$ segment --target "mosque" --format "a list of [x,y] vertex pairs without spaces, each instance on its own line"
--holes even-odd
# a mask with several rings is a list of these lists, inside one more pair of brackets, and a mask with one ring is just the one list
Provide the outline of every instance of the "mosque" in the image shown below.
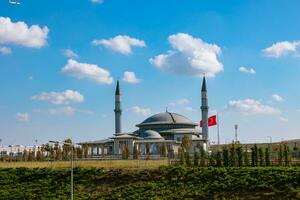
[[201,108],[203,124],[202,130],[197,128],[198,124],[193,122],[183,115],[166,111],[164,112],[153,115],[136,125],[137,129],[136,131],[128,133],[122,132],[122,118],[121,97],[119,81],[117,81],[115,96],[115,107],[114,111],[115,115],[115,133],[112,137],[102,140],[91,141],[78,143],[80,145],[87,151],[87,156],[91,158],[98,158],[121,157],[125,148],[128,152],[131,159],[135,151],[137,151],[139,158],[157,157],[162,156],[161,149],[164,148],[166,153],[165,156],[173,156],[177,154],[181,144],[182,138],[185,136],[191,137],[192,145],[191,151],[194,152],[199,144],[207,150],[208,144],[208,103],[206,81],[204,76],[201,91]]

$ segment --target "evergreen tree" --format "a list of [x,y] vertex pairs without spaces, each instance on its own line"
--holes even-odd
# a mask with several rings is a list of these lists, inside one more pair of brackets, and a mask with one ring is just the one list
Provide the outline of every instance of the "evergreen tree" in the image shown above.
[[22,155],[22,161],[26,162],[28,159],[28,152],[25,148]]
[[200,159],[199,154],[195,149],[194,156],[194,166],[198,166],[199,164],[199,157]]
[[189,151],[185,151],[187,152],[184,152],[185,161],[187,166],[191,166],[191,162],[190,155]]
[[278,156],[278,165],[281,166],[282,166],[283,157],[283,153],[282,146],[280,143],[279,147]]
[[269,148],[266,148],[265,151],[265,162],[266,166],[270,166],[270,155]]
[[133,155],[133,159],[138,159],[138,153],[137,144],[134,144]]
[[284,145],[284,150],[283,155],[284,153],[284,158],[285,166],[288,166],[290,162],[288,161],[290,160],[289,157],[290,159],[289,153],[290,155],[290,150],[288,146],[285,144]]
[[226,167],[230,166],[229,165],[229,153],[227,147],[224,147],[223,150],[222,154],[223,152],[223,165]]
[[205,166],[206,162],[206,153],[203,147],[201,145],[199,149],[200,151],[200,166],[203,167]]
[[247,145],[246,145],[244,153],[244,157],[243,155],[244,159],[244,165],[246,166],[250,166],[249,157],[248,153],[248,149]]
[[236,166],[241,167],[243,166],[243,151],[241,146],[240,146],[236,148],[237,159],[237,163],[238,165]]
[[264,158],[263,149],[261,147],[258,149],[259,159],[259,164],[260,166],[264,166]]
[[184,153],[182,148],[179,148],[178,151],[179,163],[180,165],[184,165],[185,162],[184,157]]
[[166,146],[163,142],[160,147],[160,156],[162,157],[166,157]]
[[216,154],[216,165],[217,167],[221,167],[222,165],[222,161],[221,152],[218,150]]

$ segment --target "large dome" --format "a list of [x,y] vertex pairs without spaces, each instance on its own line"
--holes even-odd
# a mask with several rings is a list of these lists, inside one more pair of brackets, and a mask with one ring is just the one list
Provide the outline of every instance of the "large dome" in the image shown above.
[[145,139],[163,139],[163,137],[157,132],[153,130],[147,130],[143,132],[142,137]]
[[143,121],[142,123],[137,125],[138,126],[148,125],[161,124],[181,124],[194,125],[198,125],[194,123],[191,120],[184,116],[176,113],[165,112],[163,113],[159,113],[152,116]]

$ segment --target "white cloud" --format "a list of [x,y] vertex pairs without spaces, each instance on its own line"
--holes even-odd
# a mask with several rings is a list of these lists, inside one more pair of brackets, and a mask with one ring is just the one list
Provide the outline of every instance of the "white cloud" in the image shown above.
[[107,39],[93,40],[92,43],[94,45],[102,45],[114,51],[127,55],[132,53],[132,47],[136,46],[139,47],[146,47],[145,41],[134,38],[132,38],[126,35],[119,35],[113,38]]
[[101,4],[105,1],[103,0],[90,0],[92,3],[97,4]]
[[239,68],[239,71],[245,73],[252,74],[256,74],[256,71],[252,68],[247,69],[247,68],[242,66],[242,67]]
[[180,33],[169,36],[168,40],[174,50],[169,51],[165,54],[161,54],[154,57],[149,60],[151,64],[161,70],[170,72],[178,74],[193,75],[200,76],[204,73],[208,76],[215,76],[219,72],[223,71],[223,63],[219,62],[218,57],[221,53],[221,48],[215,44],[210,44],[205,42],[199,38],[195,38],[188,34],[184,33]]
[[70,49],[65,49],[64,51],[64,55],[68,57],[69,58],[78,58],[79,57],[78,54],[77,54],[73,51]]
[[135,114],[138,115],[143,116],[147,116],[151,114],[151,109],[147,108],[142,108],[138,106],[133,106],[131,109],[130,107],[130,111]]
[[40,94],[32,97],[33,100],[39,100],[51,102],[53,104],[68,104],[72,102],[83,102],[84,100],[84,96],[79,93],[79,92],[71,90],[65,90],[67,91],[59,92],[43,92]]
[[3,46],[0,46],[0,53],[4,55],[11,54],[12,50],[11,52],[11,48]]
[[284,101],[284,98],[277,94],[273,94],[272,97],[272,99],[278,102]]
[[76,109],[72,107],[68,106],[64,107],[58,108],[53,108],[48,110],[48,113],[52,115],[65,115],[70,116],[75,114],[76,113]]
[[277,115],[281,113],[279,109],[266,105],[263,104],[259,101],[251,99],[246,99],[244,100],[233,100],[229,101],[227,109],[230,111],[239,112],[243,114],[250,115],[260,114],[269,115]]
[[67,64],[63,67],[61,71],[64,73],[77,78],[80,79],[88,79],[96,82],[100,84],[111,84],[113,81],[113,79],[110,74],[109,71],[99,67],[98,65],[85,63],[80,63],[75,60],[71,59],[69,59]]
[[279,120],[284,122],[288,122],[288,119],[284,117],[283,118],[282,116],[278,118]]
[[13,23],[10,18],[0,17],[0,44],[14,44],[32,48],[39,48],[47,44],[47,39],[49,30],[46,26],[42,28],[37,25],[33,25],[29,27],[27,24],[21,21]]
[[278,42],[267,48],[262,50],[265,56],[277,58],[290,54],[298,52],[297,51],[297,49],[300,45],[300,41],[295,41],[291,42],[287,41],[280,41],[282,42]]
[[133,83],[131,84],[139,83],[141,80],[137,78],[134,72],[132,72],[126,71],[125,73],[124,71],[123,81],[127,82],[128,83]]
[[189,103],[189,100],[185,98],[181,99],[180,99],[174,102],[169,103],[170,106],[184,105]]
[[29,120],[29,114],[25,112],[26,113],[17,113],[16,118],[17,116],[17,121],[24,122],[30,121]]

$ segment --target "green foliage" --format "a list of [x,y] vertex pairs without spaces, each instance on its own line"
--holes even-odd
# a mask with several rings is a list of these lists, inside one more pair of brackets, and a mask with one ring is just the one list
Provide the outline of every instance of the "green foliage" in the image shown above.
[[270,166],[270,155],[269,148],[266,148],[265,151],[265,162],[266,166]]
[[184,156],[185,162],[187,166],[191,166],[191,161],[190,154],[187,150],[187,152],[184,152]]
[[194,153],[194,157],[193,162],[194,160],[193,164],[194,162],[194,166],[199,166],[199,159],[200,157],[198,152],[196,150]]
[[290,160],[290,155],[289,157],[290,151],[289,147],[285,144],[284,145],[284,150],[283,154],[284,158],[285,166],[289,166]]
[[221,167],[222,165],[222,159],[221,152],[219,151],[217,151],[216,156],[216,165],[217,167]]
[[282,166],[283,157],[283,153],[282,146],[280,143],[279,147],[278,156],[278,162],[279,166]]
[[224,147],[222,152],[223,156],[223,165],[226,167],[230,166],[229,165],[229,152],[227,148],[228,147]]
[[133,159],[138,159],[138,153],[137,144],[134,144],[133,155]]
[[237,160],[237,165],[238,167],[242,167],[243,165],[243,150],[241,146],[239,146],[236,148]]
[[[262,167],[256,168],[226,168],[169,166],[151,170],[108,170],[92,168],[75,168],[74,171],[74,199],[182,199],[300,199],[300,168],[285,167],[267,168]],[[0,169],[0,199],[69,199],[70,195],[70,174],[69,169],[64,169],[38,168],[34,169],[20,168],[14,169]]]
[[253,167],[258,166],[258,149],[256,143],[251,149],[251,164]]
[[264,166],[264,153],[262,148],[260,148],[258,149],[259,161],[259,166]]
[[192,142],[191,137],[190,137],[186,135],[182,138],[181,148],[182,147],[185,152],[187,151],[191,151],[190,150],[192,146]]
[[244,166],[250,166],[249,157],[248,153],[248,149],[246,145],[245,149],[244,154],[243,158],[244,156]]

